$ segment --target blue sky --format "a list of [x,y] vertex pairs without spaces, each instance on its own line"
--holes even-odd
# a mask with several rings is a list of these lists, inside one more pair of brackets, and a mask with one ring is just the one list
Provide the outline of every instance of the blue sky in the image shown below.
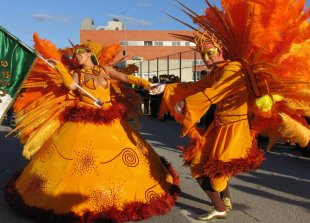
[[[126,28],[132,30],[183,30],[188,28],[164,14],[167,13],[190,23],[190,19],[182,12],[177,7],[177,3],[173,0],[54,0],[50,1],[36,0],[0,0],[1,9],[0,18],[0,25],[2,26],[29,46],[32,47],[32,36],[34,32],[38,32],[41,37],[50,40],[59,47],[65,47],[69,45],[68,38],[75,43],[79,43],[79,32],[81,23],[84,18],[93,18],[95,27],[102,25],[106,26],[108,21],[113,18],[117,18],[125,23]],[[183,3],[188,6],[196,12],[202,12],[206,5],[204,0],[179,0]],[[214,3],[218,5],[221,0],[213,0]],[[310,0],[307,0],[307,5],[309,5]]]

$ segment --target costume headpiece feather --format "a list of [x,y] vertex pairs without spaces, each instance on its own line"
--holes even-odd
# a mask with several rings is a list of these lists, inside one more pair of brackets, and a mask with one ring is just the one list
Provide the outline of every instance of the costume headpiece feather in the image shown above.
[[[218,9],[215,5],[211,5],[209,1],[205,0],[207,7],[204,15],[199,15],[183,4],[176,0],[182,6],[181,10],[191,17],[198,28],[172,17],[194,30],[193,35],[173,35],[179,38],[196,43],[196,49],[202,53],[204,43],[212,43],[215,47],[221,46],[226,59],[240,62],[246,78],[249,93],[250,105],[250,111],[255,113],[256,117],[279,118],[280,114],[287,114],[290,118],[283,119],[283,122],[287,122],[287,120],[300,122],[296,115],[300,117],[309,113],[310,109],[309,103],[310,99],[310,27],[309,23],[310,9],[305,7],[305,0],[221,0],[222,10]],[[302,125],[309,129],[303,122]],[[275,123],[271,121],[265,123]],[[282,137],[286,137],[284,133]]]

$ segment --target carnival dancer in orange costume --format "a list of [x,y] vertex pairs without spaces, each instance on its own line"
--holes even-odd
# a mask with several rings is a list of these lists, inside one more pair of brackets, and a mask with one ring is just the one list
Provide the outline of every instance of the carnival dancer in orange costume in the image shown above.
[[54,64],[58,72],[50,68],[39,59],[24,86],[26,90],[16,102],[15,107],[17,114],[17,125],[18,135],[25,145],[23,155],[31,160],[24,170],[19,174],[13,177],[6,189],[6,199],[15,208],[41,223],[56,222],[79,222],[83,223],[100,222],[119,222],[134,221],[148,218],[154,215],[163,214],[170,210],[176,199],[179,192],[177,175],[166,161],[157,155],[151,147],[125,119],[126,108],[115,100],[118,98],[111,94],[111,87],[115,88],[114,92],[120,92],[115,87],[115,80],[149,88],[149,83],[144,80],[118,71],[110,66],[120,46],[115,45],[104,46],[91,42],[75,46],[64,51],[68,52],[72,49],[78,66],[69,72],[67,66],[75,64],[62,57],[63,51],[58,50],[51,42],[39,38],[37,33],[34,37],[37,51]]
[[[161,108],[161,115],[169,110],[182,125],[182,131],[181,136],[189,135],[192,141],[188,147],[181,147],[185,164],[189,165],[192,175],[211,200],[213,207],[206,214],[198,215],[197,219],[207,221],[217,218],[227,218],[228,211],[232,209],[232,205],[228,190],[228,182],[231,177],[239,173],[258,169],[264,159],[263,151],[258,148],[255,139],[255,134],[266,131],[273,142],[278,136],[303,145],[307,145],[310,138],[310,130],[303,117],[310,112],[310,63],[309,59],[310,41],[309,10],[303,11],[305,1],[255,0],[222,0],[222,11],[206,1],[208,7],[202,16],[197,14],[181,3],[184,10],[198,27],[197,28],[176,19],[196,31],[193,36],[175,35],[181,39],[196,43],[196,48],[208,68],[213,68],[210,74],[206,79],[193,83],[168,84],[154,89],[150,93],[157,93],[164,89],[164,93]],[[201,117],[209,108],[211,104],[216,104],[215,119],[207,130],[199,130],[195,125]]]

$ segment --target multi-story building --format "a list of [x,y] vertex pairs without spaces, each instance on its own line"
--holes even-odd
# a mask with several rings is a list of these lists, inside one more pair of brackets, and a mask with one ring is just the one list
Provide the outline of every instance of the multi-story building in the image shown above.
[[[80,32],[80,43],[89,40],[104,44],[119,43],[122,48],[121,54],[117,56],[116,61],[124,59],[120,64],[124,65],[135,63],[139,68],[137,75],[141,76],[145,78],[149,78],[155,75],[167,74],[179,76],[181,77],[182,81],[191,81],[199,78],[198,74],[201,69],[202,60],[194,50],[195,44],[181,40],[171,34],[192,35],[192,31],[160,30],[127,30],[121,21],[114,19],[108,22],[108,26],[100,26],[95,29],[93,26],[93,21],[88,19],[83,20]],[[88,22],[88,26],[84,24]]]

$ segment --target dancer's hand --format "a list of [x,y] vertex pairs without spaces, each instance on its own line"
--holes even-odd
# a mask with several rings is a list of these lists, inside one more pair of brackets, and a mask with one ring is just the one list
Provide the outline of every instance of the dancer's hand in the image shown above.
[[149,88],[148,89],[150,95],[157,95],[163,93],[165,89],[166,85],[167,84],[159,83],[155,83],[150,85],[152,86]]
[[185,101],[184,100],[177,102],[177,103],[174,108],[174,110],[177,114],[182,116],[184,115]]

